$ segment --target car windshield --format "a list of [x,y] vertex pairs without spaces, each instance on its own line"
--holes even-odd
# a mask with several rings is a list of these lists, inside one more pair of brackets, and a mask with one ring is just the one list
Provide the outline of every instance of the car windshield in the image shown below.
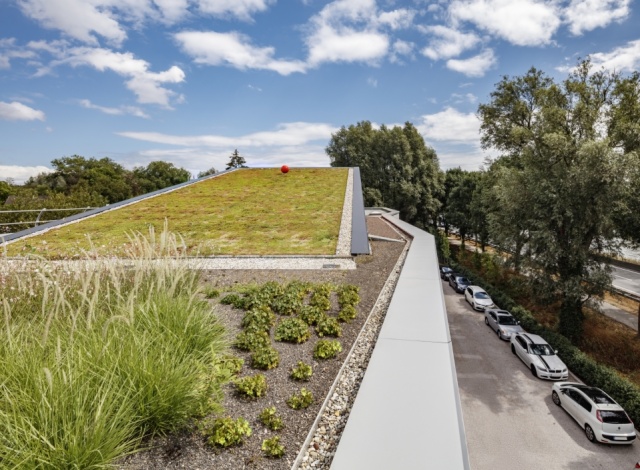
[[442,270],[442,272],[447,273],[452,272],[452,269],[448,267],[443,267]]
[[601,410],[599,411],[601,419],[604,423],[613,424],[628,424],[631,422],[626,413],[622,411]]
[[530,346],[532,354],[545,356],[554,355],[554,352],[548,344],[531,344]]
[[485,300],[490,299],[490,298],[486,292],[478,292],[474,294],[474,296],[476,299],[480,299]]
[[517,321],[513,317],[509,316],[498,316],[498,323],[502,325],[516,325]]
[[458,277],[457,280],[458,284],[462,284],[467,285],[469,284],[469,282],[466,278],[462,277]]

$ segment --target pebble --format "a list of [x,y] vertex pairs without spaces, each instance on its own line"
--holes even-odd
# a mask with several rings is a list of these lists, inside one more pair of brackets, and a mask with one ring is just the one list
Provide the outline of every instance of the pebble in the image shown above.
[[[395,269],[391,274],[369,316],[338,380],[336,388],[325,408],[320,411],[321,417],[315,433],[298,466],[294,465],[291,470],[329,469],[340,439],[341,434],[346,424],[349,414],[368,364],[387,310],[388,305],[394,290],[400,269]],[[410,244],[407,244],[396,266],[402,266]],[[317,452],[318,446],[321,450]]]

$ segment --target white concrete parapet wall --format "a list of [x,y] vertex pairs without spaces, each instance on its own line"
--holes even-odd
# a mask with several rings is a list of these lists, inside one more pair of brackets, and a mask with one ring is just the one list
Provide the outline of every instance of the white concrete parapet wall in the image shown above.
[[434,236],[394,217],[383,215],[385,219],[409,234],[413,239],[387,312],[386,317],[331,466],[331,470],[366,470],[421,469],[446,470],[469,469],[469,461],[451,341],[439,271]]

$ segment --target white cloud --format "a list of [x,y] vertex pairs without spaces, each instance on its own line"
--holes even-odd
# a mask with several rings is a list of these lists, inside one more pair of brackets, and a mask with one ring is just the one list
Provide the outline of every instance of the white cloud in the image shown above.
[[370,77],[368,78],[367,79],[367,84],[372,87],[375,88],[377,88],[378,82],[378,80],[374,78]]
[[373,31],[358,31],[348,28],[343,28],[340,32],[324,24],[306,41],[309,48],[309,62],[313,67],[325,62],[374,62],[384,57],[387,53],[389,46],[389,40],[386,35]]
[[379,13],[381,14],[377,17],[378,24],[388,26],[393,30],[410,28],[416,13],[415,11],[406,9],[398,9],[392,11]]
[[474,47],[480,42],[480,38],[476,34],[470,33],[464,33],[455,29],[440,25],[424,27],[424,31],[430,34],[434,37],[430,42],[430,44],[422,50],[422,54],[434,60],[442,59],[446,59],[459,56],[463,52]]
[[478,98],[474,94],[470,93],[463,94],[453,93],[451,96],[452,100],[456,103],[469,103],[473,104],[473,103],[477,102]]
[[9,69],[11,66],[10,61],[17,58],[24,59],[30,59],[36,57],[36,54],[32,51],[17,47],[15,43],[15,38],[4,38],[0,40],[0,69]]
[[90,66],[99,71],[109,70],[127,78],[126,85],[137,97],[138,102],[148,104],[155,104],[169,108],[172,97],[176,97],[176,93],[164,87],[163,85],[184,82],[185,73],[178,66],[173,66],[165,71],[157,73],[149,71],[149,63],[140,59],[136,59],[131,52],[121,53],[101,48],[95,48],[79,47],[64,52],[65,57],[53,62],[52,66],[64,64],[74,66]]
[[596,53],[589,55],[592,63],[596,69],[602,67],[610,71],[625,72],[632,72],[637,71],[640,67],[640,40],[629,41],[626,45],[617,48],[607,53]]
[[462,73],[467,76],[474,77],[481,77],[491,68],[497,63],[495,56],[492,49],[486,49],[481,53],[470,58],[461,60],[455,59],[449,59],[446,64],[449,69]]
[[630,0],[572,0],[565,10],[565,18],[569,26],[571,33],[575,35],[581,35],[583,32],[606,26],[613,22],[619,22],[627,18],[630,13]]
[[232,16],[245,21],[251,20],[252,14],[264,11],[275,1],[265,0],[198,0],[199,9],[203,12],[218,17]]
[[279,125],[276,131],[265,131],[239,136],[206,135],[186,136],[180,136],[150,132],[120,132],[118,135],[138,140],[156,143],[180,146],[193,147],[228,148],[275,146],[290,146],[303,145],[313,141],[330,139],[332,133],[337,131],[337,128],[328,124],[320,123],[293,122]]
[[97,110],[105,114],[112,115],[132,115],[136,117],[149,118],[149,116],[141,109],[137,107],[129,106],[121,106],[116,108],[112,107],[106,107],[93,104],[89,99],[83,99],[79,101],[81,106],[88,109],[92,109]]
[[437,141],[451,143],[464,143],[479,146],[480,142],[480,121],[474,113],[463,113],[451,107],[447,107],[443,111],[433,114],[422,116],[422,122],[415,125],[427,141]]
[[276,0],[19,0],[18,4],[25,15],[38,22],[44,27],[61,31],[65,35],[89,45],[98,46],[100,37],[115,46],[120,46],[127,38],[126,30],[130,27],[137,27],[148,21],[159,21],[170,25],[178,22],[191,15],[208,15],[221,18],[239,19],[245,21],[250,21],[254,13],[265,11]]
[[449,11],[451,19],[455,25],[460,22],[469,22],[493,35],[504,39],[516,45],[525,46],[535,46],[548,44],[560,25],[562,12],[556,0],[456,0],[451,3]]
[[392,63],[401,63],[403,57],[407,57],[413,59],[414,55],[413,52],[415,47],[414,43],[401,40],[396,40],[393,44],[391,48],[391,53],[389,59]]
[[0,102],[0,119],[14,121],[31,121],[36,120],[45,121],[45,113],[15,101],[10,103],[4,102]]
[[442,150],[436,148],[437,153],[440,166],[443,170],[460,167],[462,170],[471,171],[478,171],[484,163],[488,155],[487,155],[481,150],[476,148],[466,150],[462,149],[457,151],[448,149]]
[[[375,0],[336,0],[326,5],[318,14],[311,18],[307,29],[309,33],[305,40],[307,46],[309,50],[308,63],[312,68],[326,62],[362,62],[375,63],[387,55],[390,41],[387,35],[378,29],[381,23],[377,10]],[[390,16],[386,21],[392,21]]]
[[305,71],[305,64],[300,61],[294,61],[274,59],[275,49],[271,47],[257,47],[250,44],[250,39],[244,35],[236,32],[227,33],[188,31],[184,31],[173,36],[187,54],[193,57],[196,63],[211,65],[228,65],[241,70],[252,69],[272,70],[282,75],[288,75],[292,73]]
[[27,166],[5,165],[0,165],[0,173],[3,179],[11,179],[17,184],[22,184],[29,178],[37,175],[41,173],[47,173],[53,171],[53,170],[44,166]]
[[116,19],[114,13],[106,7],[108,2],[79,0],[22,0],[19,4],[24,14],[40,23],[47,28],[60,30],[72,38],[94,45],[98,43],[95,34],[100,35],[114,44],[121,44],[126,38],[126,33]]

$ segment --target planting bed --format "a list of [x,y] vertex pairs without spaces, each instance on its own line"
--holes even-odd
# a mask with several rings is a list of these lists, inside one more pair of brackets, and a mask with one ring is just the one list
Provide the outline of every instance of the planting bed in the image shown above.
[[[313,359],[313,349],[319,338],[312,327],[310,340],[299,345],[274,341],[274,327],[271,328],[271,345],[280,353],[279,367],[264,371],[251,368],[251,353],[232,348],[231,352],[245,361],[239,376],[244,377],[261,373],[266,377],[268,388],[265,396],[252,400],[236,396],[232,383],[225,385],[224,415],[235,419],[241,417],[247,420],[252,429],[252,435],[245,438],[243,444],[225,449],[208,445],[195,425],[180,435],[172,435],[147,443],[150,449],[129,457],[118,467],[124,470],[153,469],[240,469],[245,468],[268,469],[290,469],[343,362],[359,333],[404,248],[405,243],[383,242],[372,242],[372,256],[358,257],[356,270],[219,270],[204,272],[203,279],[207,287],[214,287],[224,292],[220,298],[211,301],[227,325],[231,341],[241,330],[241,322],[245,311],[218,303],[226,294],[249,284],[263,284],[272,280],[284,284],[294,280],[316,283],[351,284],[359,287],[360,302],[357,307],[357,317],[351,323],[341,323],[343,334],[338,338],[343,350],[335,359],[319,360]],[[266,407],[275,407],[284,424],[284,429],[270,432],[257,418]],[[287,399],[304,387],[311,391],[315,400],[309,408],[294,411],[286,403]],[[260,448],[263,440],[280,435],[280,443],[286,448],[283,458],[267,458]],[[399,239],[398,235],[383,219],[367,218],[369,234]],[[289,376],[291,369],[299,360],[313,366],[313,374],[308,382],[293,381]],[[335,317],[339,308],[333,293],[333,303],[329,315]],[[277,315],[278,322],[284,318],[291,318]]]

